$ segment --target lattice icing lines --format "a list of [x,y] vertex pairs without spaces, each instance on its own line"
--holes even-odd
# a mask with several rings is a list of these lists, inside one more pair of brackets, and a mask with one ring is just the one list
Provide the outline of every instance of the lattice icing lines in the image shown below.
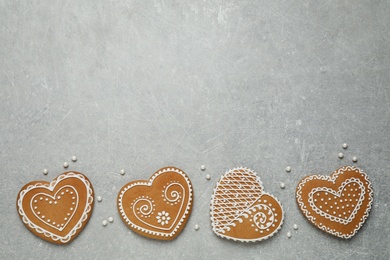
[[307,218],[311,222],[319,228],[333,235],[346,239],[354,236],[368,218],[373,200],[373,191],[371,183],[368,178],[368,176],[359,169],[351,166],[347,166],[339,169],[330,176],[316,175],[309,176],[300,181],[297,187],[297,191],[296,195],[298,204],[303,213]]
[[215,189],[212,197],[210,211],[213,231],[218,235],[225,238],[246,242],[263,240],[270,237],[278,231],[283,222],[283,210],[278,200],[271,195],[264,192],[260,178],[252,170],[245,168],[235,168],[228,171],[222,176]]

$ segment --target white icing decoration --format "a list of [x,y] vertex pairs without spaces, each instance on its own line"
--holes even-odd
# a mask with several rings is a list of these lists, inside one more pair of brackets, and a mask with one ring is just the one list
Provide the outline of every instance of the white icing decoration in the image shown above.
[[63,166],[64,168],[68,168],[69,166],[70,165],[66,162],[64,162]]
[[[362,182],[358,179],[354,178],[350,178],[341,184],[337,192],[332,189],[325,187],[319,187],[312,189],[312,190],[309,194],[308,202],[314,211],[321,216],[326,218],[332,221],[340,223],[346,225],[352,221],[360,208],[361,204],[363,203],[365,192],[365,188]],[[324,212],[316,206],[314,202],[313,201],[313,196],[318,192],[324,192],[326,191],[334,195],[339,199],[342,195],[344,190],[347,185],[354,182],[359,185],[361,192],[360,191],[360,196],[358,202],[353,211],[348,218],[341,218],[333,215],[337,213],[334,210],[332,215]],[[347,207],[349,207],[349,204],[347,204]],[[334,206],[330,206],[331,209]],[[328,199],[331,200],[331,198]]]
[[[227,171],[221,178],[215,188],[211,200],[210,212],[211,216],[212,229],[218,236],[236,241],[247,242],[252,242],[261,241],[269,238],[279,231],[283,223],[284,219],[283,209],[281,203],[272,195],[264,192],[261,180],[256,174],[257,173],[245,167],[238,167]],[[226,235],[226,231],[230,231],[231,227],[235,227],[237,222],[243,223],[243,218],[252,217],[251,221],[254,222],[253,227],[262,233],[278,221],[275,217],[278,215],[271,209],[272,204],[256,204],[263,195],[268,195],[278,202],[282,211],[281,219],[278,227],[273,232],[266,236],[253,239],[245,239],[233,237]],[[237,196],[238,190],[240,193],[240,198],[235,199],[231,197],[235,192]],[[241,184],[241,189],[233,188],[239,181]],[[220,207],[218,212],[214,206],[217,203],[224,206]],[[217,198],[217,190],[218,191],[222,191],[224,195],[218,194],[221,198]],[[270,217],[271,222],[265,219],[267,213]],[[254,214],[253,213],[259,210],[263,210],[261,212]],[[267,203],[267,199],[261,202],[263,203]],[[238,174],[243,177],[239,180]],[[243,201],[243,197],[246,197],[246,201]],[[237,200],[233,204],[231,200]]]
[[[296,195],[298,204],[307,218],[313,222],[316,221],[316,218],[312,216],[308,210],[307,210],[305,205],[301,196],[302,192],[302,187],[309,181],[314,180],[312,179],[324,180],[328,181],[334,184],[339,176],[343,174],[349,170],[354,171],[360,174],[364,178],[366,186],[368,185],[368,193],[368,204],[363,216],[360,218],[360,222],[356,226],[352,233],[348,234],[344,234],[339,232],[334,229],[331,229],[325,226],[321,223],[318,223],[318,226],[320,229],[339,237],[347,239],[353,237],[362,226],[369,215],[371,208],[373,200],[373,193],[372,184],[368,182],[368,176],[358,168],[354,166],[346,166],[337,170],[337,172],[332,174],[332,176],[316,175],[312,175],[307,177],[300,182],[297,189]],[[342,208],[344,209],[344,205]],[[351,211],[348,212],[351,213]]]
[[[158,236],[173,236],[177,231],[189,213],[190,208],[192,203],[192,187],[190,182],[187,176],[179,169],[172,167],[164,168],[155,173],[148,181],[139,181],[131,184],[122,189],[119,196],[118,201],[118,206],[120,214],[127,224],[136,229],[146,233]],[[137,213],[133,211],[137,208],[135,205],[137,200],[132,204],[133,212],[137,219],[148,225],[161,230],[168,230],[173,229],[170,233],[153,231],[146,229],[135,224],[128,218],[124,211],[123,206],[122,200],[125,193],[133,187],[138,186],[152,186],[153,182],[157,177],[167,172],[174,172],[180,175],[184,178],[187,185],[189,198],[188,199],[187,205],[184,205],[185,198],[184,188],[181,184],[177,183],[172,184],[180,185],[182,189],[183,196],[182,200],[182,204],[178,212],[180,213],[183,207],[185,207],[185,211],[180,220],[178,220],[179,215],[178,213],[170,228],[157,227],[149,224],[138,217]],[[174,191],[170,193],[173,198],[172,201],[178,200],[180,197],[178,193]],[[143,209],[145,213],[150,211],[146,208]],[[168,186],[164,192],[168,190],[172,186]],[[146,201],[150,202],[148,199],[142,198]],[[178,221],[175,227],[172,226]],[[153,203],[148,206],[153,207]]]
[[[65,175],[60,175],[57,179],[53,181],[48,184],[37,183],[33,185],[30,185],[25,189],[20,192],[19,198],[17,202],[18,207],[18,211],[21,217],[22,217],[22,221],[37,232],[39,233],[43,233],[46,237],[50,237],[52,240],[56,241],[60,240],[63,244],[67,242],[75,235],[76,231],[82,227],[82,223],[88,219],[88,213],[92,210],[93,198],[93,192],[92,187],[89,181],[81,174],[70,172]],[[48,231],[41,227],[33,223],[26,215],[24,211],[22,202],[24,197],[26,193],[34,189],[43,188],[48,190],[53,191],[57,184],[64,180],[70,178],[76,178],[80,180],[85,186],[87,191],[86,198],[86,204],[81,217],[74,227],[66,234],[62,236]],[[59,226],[65,227],[63,223]],[[56,229],[60,228],[57,224]],[[44,216],[41,216],[41,219],[44,219]],[[40,200],[44,199],[41,196]],[[38,211],[37,214],[41,214]]]
[[[71,220],[71,219],[74,215],[77,209],[77,205],[76,204],[76,209],[71,208],[70,210],[73,211],[71,214],[67,213],[70,215],[69,219],[63,226],[59,228],[50,223],[50,220],[45,221],[44,218],[44,216],[42,216],[42,218],[35,212],[35,208],[33,206],[33,202],[37,196],[46,196],[45,201],[48,201],[48,197],[54,200],[55,202],[56,198],[56,195],[61,191],[66,188],[68,188],[73,189],[76,193],[77,198],[76,200],[78,203],[78,194],[76,190],[71,186],[69,185],[65,185],[52,196],[44,193],[38,193],[33,196],[30,202],[30,208],[34,215],[43,222],[44,222],[48,225],[60,231],[62,231],[68,224]],[[50,204],[52,204],[52,201],[49,201],[49,205]],[[68,219],[64,219],[65,221]],[[60,193],[63,194],[63,192]]]

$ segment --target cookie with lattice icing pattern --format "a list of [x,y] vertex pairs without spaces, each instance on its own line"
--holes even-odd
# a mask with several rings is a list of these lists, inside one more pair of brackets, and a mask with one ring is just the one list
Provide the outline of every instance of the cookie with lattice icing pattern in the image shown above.
[[92,185],[86,176],[77,172],[67,172],[60,175],[51,182],[39,181],[34,181],[27,184],[20,190],[17,199],[17,211],[25,226],[35,235],[47,241],[58,244],[66,244],[72,241],[83,229],[88,222],[91,215],[94,203],[94,193]]
[[119,213],[125,223],[130,229],[139,234],[146,237],[159,240],[171,240],[178,236],[185,226],[191,213],[193,202],[193,190],[189,177],[181,170],[174,167],[166,167],[159,170],[151,176],[149,180],[140,180],[130,182],[123,186],[118,195],[117,204]]
[[224,238],[245,242],[252,242],[264,240],[274,235],[280,229],[283,222],[283,210],[279,201],[272,195],[265,193],[260,179],[253,170],[245,168],[235,168],[225,173],[218,182],[212,196],[210,209],[212,228],[217,235]]
[[345,166],[337,170],[329,176],[319,175],[314,175],[308,176],[299,182],[296,192],[296,200],[302,212],[310,222],[320,229],[335,236],[346,239],[350,238],[356,234],[368,217],[373,201],[373,190],[372,185],[366,174],[356,167],[350,166]]

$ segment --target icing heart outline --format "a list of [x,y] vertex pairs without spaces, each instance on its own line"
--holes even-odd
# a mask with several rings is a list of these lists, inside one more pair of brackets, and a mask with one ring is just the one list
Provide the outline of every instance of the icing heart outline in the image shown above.
[[[320,188],[314,188],[309,194],[309,203],[313,210],[318,214],[324,217],[333,221],[337,220],[343,224],[347,224],[351,222],[354,218],[362,203],[363,203],[365,192],[364,187],[360,180],[355,178],[350,178],[352,179],[348,179],[348,181],[344,181],[339,187],[338,191],[336,191],[332,189],[324,187]],[[320,191],[324,192],[328,192],[335,196],[339,198],[342,196],[343,192],[347,185],[351,183],[351,182],[355,182],[359,184],[359,189],[360,187],[361,192],[358,203],[356,205],[347,220],[341,218],[325,212],[318,208],[315,204],[313,200],[314,193]]]
[[[186,224],[188,216],[191,212],[191,208],[193,199],[193,191],[191,182],[186,174],[181,170],[175,167],[169,166],[160,169],[153,174],[148,180],[144,180],[134,181],[129,183],[122,187],[118,195],[117,202],[118,206],[118,210],[122,218],[127,225],[136,232],[142,235],[143,234],[136,231],[139,231],[159,237],[163,240],[167,240],[175,237],[180,233],[177,233],[180,228]],[[165,228],[165,230],[169,230],[174,229],[170,232],[160,232],[151,230],[133,223],[127,215],[124,209],[123,200],[125,193],[134,187],[145,186],[149,188],[152,188],[154,181],[158,177],[163,174],[169,172],[173,172],[179,174],[184,181],[187,186],[188,190],[188,200],[183,211],[182,216],[179,216],[181,210],[178,211],[174,221],[173,221],[171,226],[169,228]],[[134,215],[138,220],[139,218],[136,213]],[[184,205],[184,198],[182,198],[182,205]],[[147,222],[146,224],[150,226]],[[144,223],[144,221],[140,221]]]
[[[83,222],[88,221],[91,214],[94,201],[93,194],[93,188],[90,182],[83,174],[76,172],[67,172],[60,175],[51,182],[45,182],[35,181],[25,185],[19,193],[17,200],[17,209],[20,216],[24,224],[39,234],[43,234],[46,238],[50,238],[52,240],[45,239],[46,241],[53,242],[65,244],[71,241],[72,237],[76,235],[80,232],[83,227]],[[86,200],[85,207],[81,216],[75,225],[71,229],[68,233],[63,236],[51,232],[42,227],[35,223],[27,217],[25,210],[23,207],[23,200],[28,193],[35,189],[42,189],[47,190],[52,193],[59,183],[64,180],[70,179],[71,178],[75,178],[82,182],[85,186],[87,192],[86,196]],[[46,225],[48,223],[42,222]],[[77,190],[74,186],[73,189]],[[31,200],[29,204],[31,206]]]
[[[76,212],[78,207],[78,201],[79,197],[76,189],[69,185],[65,185],[65,186],[60,188],[53,196],[43,193],[39,193],[34,195],[31,199],[30,203],[30,207],[35,216],[47,225],[48,225],[58,230],[58,231],[62,231],[68,224],[69,223]],[[53,226],[53,224],[48,222],[43,219],[38,215],[37,214],[33,208],[32,203],[38,195],[45,196],[53,199],[54,201],[55,199],[55,197],[64,189],[66,189],[66,187],[73,189],[76,192],[77,200],[75,204],[75,208],[71,211],[73,211],[71,215],[68,218],[67,222],[61,227],[59,227]]]
[[[371,183],[367,175],[363,171],[358,168],[354,166],[345,166],[338,169],[328,176],[326,175],[311,175],[306,177],[299,182],[296,191],[296,200],[301,211],[308,220],[317,227],[322,230],[328,233],[336,236],[341,238],[348,239],[354,236],[362,226],[365,222],[369,216],[373,201],[373,188]],[[359,200],[359,202],[351,213],[351,216],[355,217],[349,221],[340,221],[340,224],[344,225],[345,227],[355,220],[356,215],[359,214],[361,215],[359,223],[352,228],[350,233],[344,233],[335,229],[330,228],[325,224],[321,222],[317,225],[317,218],[323,217],[328,220],[335,221],[339,219],[333,216],[329,217],[321,216],[321,213],[317,216],[311,214],[307,208],[307,206],[311,206],[309,201],[309,205],[305,205],[305,201],[302,197],[302,191],[306,183],[315,180],[323,181],[327,182],[332,185],[336,185],[339,176],[344,174],[358,174],[350,178],[351,179],[361,177],[363,178],[358,180],[364,182],[366,186],[363,185],[364,189],[361,193],[366,196],[367,194],[367,202],[365,202],[366,198],[363,200]],[[366,209],[365,207],[364,212],[360,212],[363,201],[366,205]],[[339,189],[340,189],[342,184],[340,184]],[[313,209],[317,214],[317,212]]]
[[[236,167],[227,171],[221,177],[213,191],[210,207],[211,223],[214,233],[223,238],[235,241],[246,242],[256,242],[264,240],[269,238],[276,234],[281,228],[284,222],[284,213],[283,208],[281,202],[277,198],[270,194],[264,191],[261,180],[254,171],[245,167]],[[217,218],[218,213],[213,213],[218,210],[216,210],[215,206],[218,201],[217,196],[217,192],[219,191],[219,187],[223,179],[229,174],[233,174],[235,171],[239,171],[247,173],[251,175],[254,179],[254,184],[250,187],[257,192],[257,196],[252,198],[252,204],[243,210],[242,214],[235,218],[229,223],[222,227],[220,227]],[[276,207],[280,210],[281,214],[279,223],[276,224],[277,225],[271,233],[265,236],[261,236],[252,239],[242,238],[226,235],[226,231],[230,231],[231,227],[235,227],[243,223],[243,219],[247,219],[253,215],[247,215],[252,212],[256,212],[255,209],[263,206],[271,210],[271,203],[267,205],[264,203],[271,202],[266,200],[271,200],[275,203],[274,207]],[[255,220],[257,216],[255,214],[252,219]],[[255,223],[254,223],[259,229],[263,229]],[[275,222],[271,222],[271,225],[275,225]],[[272,213],[273,218],[276,213]],[[276,208],[272,208],[273,212]],[[265,227],[267,228],[271,226]]]

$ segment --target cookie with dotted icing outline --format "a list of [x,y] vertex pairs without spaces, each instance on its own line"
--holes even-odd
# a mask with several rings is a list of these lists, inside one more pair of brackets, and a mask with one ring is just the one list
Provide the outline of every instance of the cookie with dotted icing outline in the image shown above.
[[281,227],[283,223],[284,217],[283,209],[280,202],[273,196],[265,192],[260,179],[255,172],[247,168],[239,167],[227,171],[217,183],[212,196],[210,210],[212,229],[219,236],[225,238],[243,242],[254,242],[264,240],[274,235]]
[[146,237],[159,240],[171,240],[178,236],[186,224],[191,213],[193,202],[193,190],[189,177],[181,170],[174,167],[166,167],[159,170],[151,176],[149,180],[139,180],[130,182],[123,186],[118,195],[117,200],[117,205],[119,213],[125,223],[130,229],[139,234]]
[[296,200],[302,212],[310,222],[323,231],[341,238],[348,239],[355,235],[367,219],[373,202],[373,190],[372,185],[366,174],[358,168],[353,166],[344,166],[333,172],[330,176],[318,175],[314,175],[308,176],[299,182],[296,191]]
[[94,193],[92,185],[86,176],[78,172],[65,172],[50,182],[42,181],[34,181],[27,184],[22,188],[18,194],[16,204],[18,213],[25,226],[35,235],[47,241],[57,244],[66,244],[72,241],[81,232],[88,222],[93,210],[94,200]]

